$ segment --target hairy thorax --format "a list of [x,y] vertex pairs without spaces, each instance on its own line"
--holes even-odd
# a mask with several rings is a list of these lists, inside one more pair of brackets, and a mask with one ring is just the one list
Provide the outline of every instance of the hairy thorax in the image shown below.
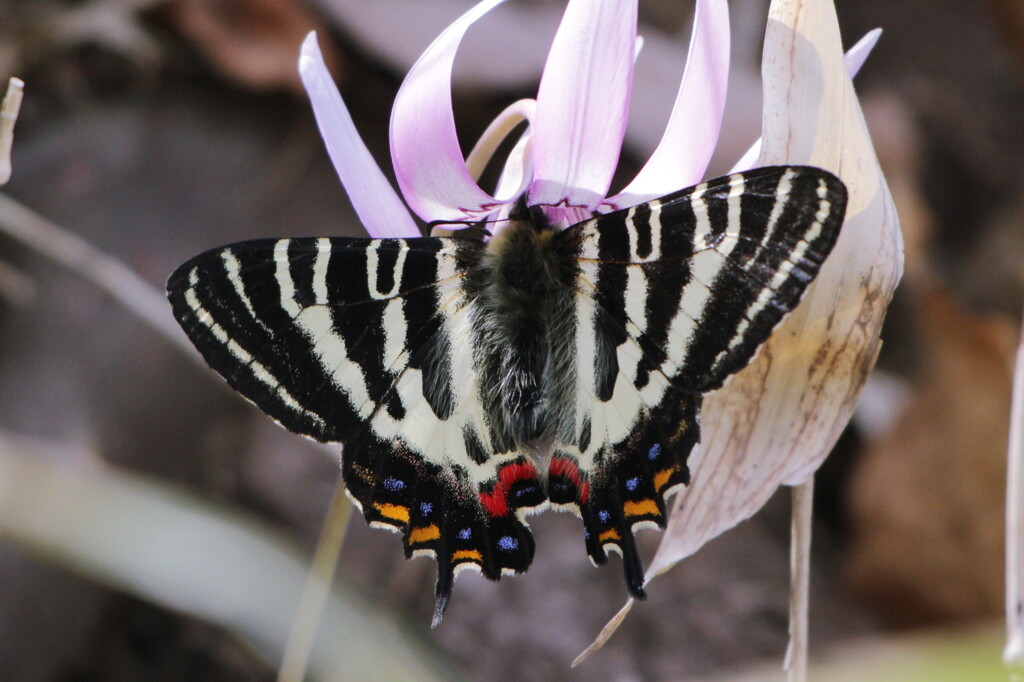
[[542,446],[553,438],[563,438],[574,430],[575,406],[572,398],[575,381],[574,354],[570,346],[574,335],[574,284],[577,268],[568,239],[537,219],[514,221],[489,242],[479,265],[476,298],[480,360],[487,376],[483,384],[490,387],[486,406],[492,426],[492,435],[504,446]]

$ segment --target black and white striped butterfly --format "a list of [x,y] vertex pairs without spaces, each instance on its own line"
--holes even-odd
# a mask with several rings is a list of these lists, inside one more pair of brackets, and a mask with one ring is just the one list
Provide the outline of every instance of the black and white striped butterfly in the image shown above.
[[343,479],[369,524],[401,531],[406,556],[431,555],[438,560],[435,625],[445,610],[457,570],[472,566],[491,579],[527,570],[535,547],[523,517],[550,504],[571,509],[582,518],[586,550],[594,564],[605,564],[609,549],[622,555],[629,592],[643,599],[643,572],[632,533],[639,526],[665,527],[667,496],[690,480],[686,461],[698,439],[701,398],[746,365],[786,314],[796,306],[836,241],[845,212],[847,190],[835,176],[814,167],[767,167],[719,178],[631,208],[595,217],[561,231],[552,230],[537,209],[522,210],[491,241],[456,236],[409,239],[297,238],[243,242],[206,252],[182,265],[169,279],[168,290],[175,316],[204,357],[233,387],[285,427],[320,441],[342,443]]

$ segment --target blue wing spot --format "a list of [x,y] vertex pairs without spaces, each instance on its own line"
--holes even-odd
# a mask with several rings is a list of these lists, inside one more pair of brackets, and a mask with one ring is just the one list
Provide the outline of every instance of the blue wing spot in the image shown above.
[[470,528],[464,528],[459,531],[457,535],[458,539],[463,540],[469,540],[472,536],[472,532]]
[[526,488],[519,490],[515,492],[516,497],[521,497],[526,494],[533,493],[535,489],[534,485]]
[[502,536],[497,543],[499,549],[506,551],[513,551],[519,548],[519,542],[514,538],[510,536]]
[[424,502],[420,504],[420,509],[421,513],[425,516],[429,516],[432,512],[433,508],[433,504],[429,502]]
[[636,490],[639,485],[640,481],[639,477],[635,477],[627,480],[625,485],[628,490],[632,491]]
[[656,443],[651,446],[651,447],[648,453],[648,460],[655,460],[659,457],[661,452],[661,448],[660,444]]
[[398,479],[392,477],[388,477],[382,481],[383,487],[389,491],[394,492],[400,491],[405,488],[405,483]]
[[599,520],[603,523],[607,523],[610,518],[610,512],[606,510],[602,510],[598,512],[598,516]]
[[584,529],[584,535],[585,539],[589,539],[590,538],[590,534],[588,530],[585,527]]

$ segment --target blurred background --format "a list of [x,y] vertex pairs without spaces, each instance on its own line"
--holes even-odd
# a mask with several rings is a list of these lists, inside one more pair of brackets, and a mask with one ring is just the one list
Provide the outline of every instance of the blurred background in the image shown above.
[[[205,249],[236,240],[273,236],[363,234],[325,153],[296,71],[299,43],[314,28],[358,128],[388,174],[387,120],[402,75],[438,32],[473,3],[460,0],[1,0],[0,75],[25,79],[26,94],[13,151],[14,176],[0,202],[0,578],[0,679],[18,681],[273,680],[302,581],[338,477],[337,454],[284,432],[107,292],[51,258],[54,249],[83,269],[103,268],[113,287],[131,274],[108,269],[83,243],[48,232],[40,216],[123,262],[158,292],[176,265]],[[888,315],[882,355],[853,422],[818,475],[811,614],[812,659],[826,662],[819,679],[864,679],[864,662],[881,663],[889,675],[920,644],[939,671],[895,679],[999,679],[1005,456],[1013,358],[1020,324],[1024,246],[1024,10],[1018,0],[837,0],[846,47],[877,26],[886,31],[855,83],[900,215],[906,244],[906,274]],[[573,671],[567,667],[625,600],[619,566],[596,570],[586,560],[575,517],[551,514],[533,517],[538,555],[527,575],[492,584],[473,574],[461,578],[443,625],[429,630],[435,563],[403,560],[397,537],[351,522],[323,635],[334,651],[314,661],[314,673],[338,665],[339,679],[719,680],[761,679],[779,667],[787,641],[789,495],[782,490],[760,513],[660,578],[607,646]],[[564,3],[560,0],[513,0],[474,27],[455,62],[455,113],[465,149],[512,100],[532,96]],[[660,136],[682,72],[693,9],[691,0],[640,0],[644,40],[620,180],[631,178]],[[709,173],[725,172],[760,133],[759,61],[768,1],[732,2],[733,68],[724,133]],[[148,299],[135,302],[171,325],[169,308]],[[639,538],[648,559],[659,538],[649,532]],[[28,230],[39,246],[11,237],[10,230]]]

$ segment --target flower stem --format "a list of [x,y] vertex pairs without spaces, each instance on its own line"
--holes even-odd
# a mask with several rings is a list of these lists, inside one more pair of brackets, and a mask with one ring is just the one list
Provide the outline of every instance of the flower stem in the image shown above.
[[807,676],[809,588],[810,580],[810,557],[812,530],[812,514],[814,481],[813,476],[804,483],[792,488],[791,561],[789,644],[784,665],[788,673],[788,682],[806,682]]
[[164,295],[121,261],[99,250],[77,235],[60,227],[8,196],[0,195],[0,232],[73,271],[104,291],[191,358],[205,367],[198,353],[178,327],[170,314]]
[[1006,523],[1006,608],[1007,640],[1003,653],[1003,658],[1007,665],[1019,673],[1024,669],[1024,597],[1021,593],[1024,582],[1024,558],[1021,551],[1024,546],[1024,483],[1024,329],[1017,353],[1011,407],[1008,453]]
[[345,496],[343,483],[339,477],[312,560],[310,568],[288,638],[278,676],[278,682],[302,682],[305,678],[310,656],[330,590],[353,507]]

